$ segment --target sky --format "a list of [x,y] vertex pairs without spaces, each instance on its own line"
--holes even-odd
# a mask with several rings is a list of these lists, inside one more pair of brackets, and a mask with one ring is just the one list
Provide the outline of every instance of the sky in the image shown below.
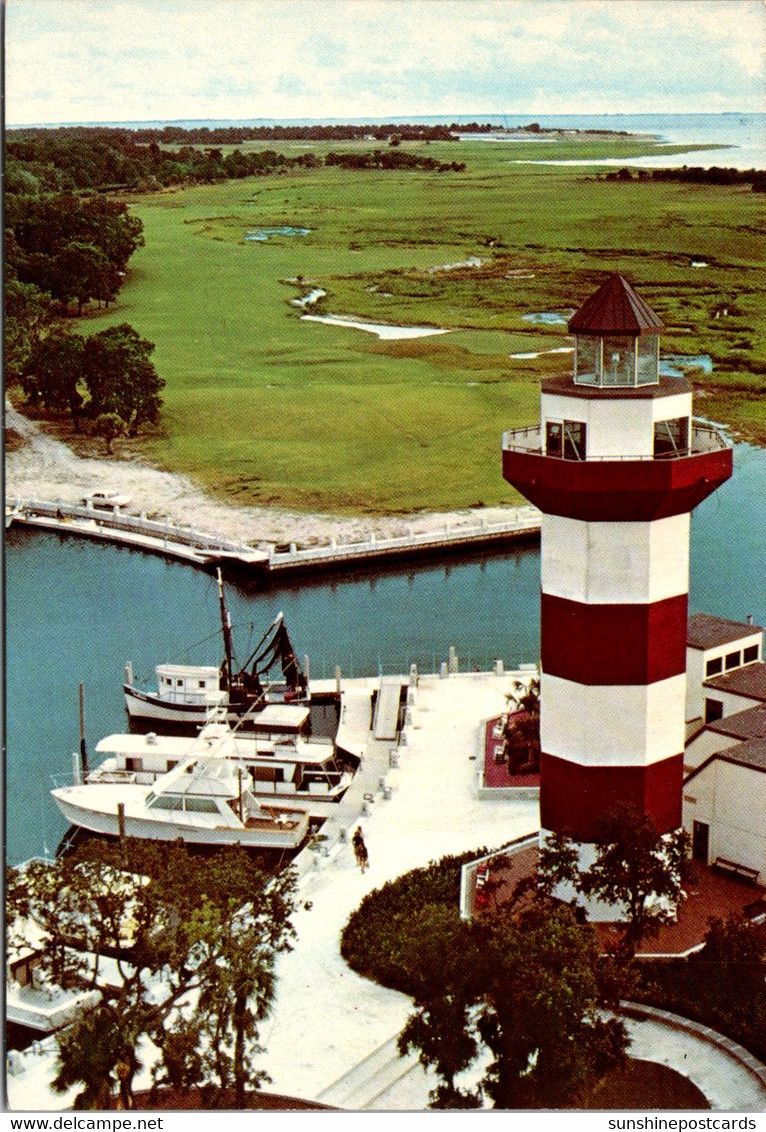
[[381,118],[411,115],[714,112],[765,109],[766,5],[763,0],[5,0],[5,115],[6,125],[192,119],[299,118]]

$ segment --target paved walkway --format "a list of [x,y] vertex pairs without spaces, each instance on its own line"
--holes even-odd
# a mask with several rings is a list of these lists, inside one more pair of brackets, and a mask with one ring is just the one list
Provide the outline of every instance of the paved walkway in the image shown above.
[[640,1020],[628,1019],[627,1027],[631,1040],[630,1054],[635,1057],[654,1061],[676,1070],[689,1078],[703,1093],[714,1110],[725,1111],[760,1112],[766,1110],[766,1089],[749,1070],[729,1054],[695,1035],[654,1020]]
[[[450,853],[457,853],[482,846],[495,847],[536,829],[540,818],[536,801],[478,800],[477,788],[482,720],[501,713],[514,678],[472,674],[422,678],[412,706],[406,745],[399,749],[399,765],[384,776],[392,794],[387,800],[379,790],[361,823],[370,856],[370,871],[361,874],[349,844],[338,844],[318,866],[304,873],[300,883],[301,908],[296,919],[298,938],[295,950],[280,961],[277,999],[271,1022],[262,1028],[262,1041],[268,1051],[263,1063],[273,1080],[270,1089],[315,1099],[332,1095],[328,1090],[398,1035],[412,1006],[409,998],[361,978],[348,968],[339,955],[340,935],[350,915],[368,892],[401,874]],[[396,1087],[390,1081],[374,1103],[387,1109],[426,1107],[429,1084],[419,1070],[409,1074]],[[371,1093],[380,1094],[380,1078],[372,1082]]]
[[[361,874],[348,841],[333,842],[328,855],[304,860],[299,885],[300,907],[295,920],[298,936],[294,950],[279,959],[277,997],[271,1018],[261,1027],[261,1041],[267,1051],[261,1065],[271,1075],[270,1091],[363,1110],[408,1111],[425,1109],[433,1082],[412,1059],[399,1060],[394,1044],[412,1006],[409,998],[355,975],[340,958],[338,943],[345,923],[367,893],[405,872],[448,854],[484,847],[493,848],[538,830],[539,812],[536,800],[479,799],[477,787],[485,721],[503,711],[514,675],[471,674],[421,678],[397,767],[381,771],[387,790],[377,789],[361,822],[370,855],[370,870]],[[766,1107],[766,1092],[755,1078],[721,1049],[658,1022],[629,1022],[635,1056],[657,1060],[691,1077],[718,1111],[759,1111]],[[12,1109],[45,1110],[65,1107],[68,1099],[54,1096],[47,1087],[52,1054],[7,1081]]]

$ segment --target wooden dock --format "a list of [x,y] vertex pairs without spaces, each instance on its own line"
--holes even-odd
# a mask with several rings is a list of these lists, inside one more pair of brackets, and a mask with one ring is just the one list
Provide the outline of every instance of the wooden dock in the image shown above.
[[104,509],[89,505],[75,505],[61,501],[17,500],[6,504],[5,525],[18,524],[75,536],[113,542],[176,559],[204,568],[229,565],[254,576],[278,579],[289,576],[358,569],[382,563],[470,554],[483,549],[498,549],[513,542],[536,542],[540,537],[541,516],[538,509],[528,506],[508,510],[508,517],[499,522],[470,519],[427,532],[410,531],[402,536],[383,539],[371,533],[364,539],[346,544],[331,539],[327,544],[306,546],[293,543],[286,549],[273,545],[255,546],[230,540],[186,526],[129,513],[122,508]]

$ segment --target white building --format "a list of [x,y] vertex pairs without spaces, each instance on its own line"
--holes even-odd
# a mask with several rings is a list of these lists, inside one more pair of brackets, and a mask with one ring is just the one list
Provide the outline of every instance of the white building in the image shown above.
[[762,664],[763,652],[763,628],[749,623],[740,623],[700,612],[688,618],[686,663],[687,677],[686,720],[705,724],[766,701],[766,667]]
[[766,876],[766,739],[757,737],[727,748],[710,756],[687,777],[684,786],[684,825],[691,837],[693,857],[700,861],[723,869],[740,878],[754,882]]
[[684,755],[683,825],[691,837],[693,857],[751,882],[766,880],[766,664],[763,660],[763,628],[752,624],[736,622],[706,614],[696,614],[689,618],[687,642],[687,728],[690,736]]

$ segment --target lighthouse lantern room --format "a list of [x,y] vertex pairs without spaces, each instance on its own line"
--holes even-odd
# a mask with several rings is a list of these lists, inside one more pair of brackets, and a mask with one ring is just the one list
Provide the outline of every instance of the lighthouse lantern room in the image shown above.
[[659,350],[660,319],[621,276],[613,274],[570,320],[569,329],[575,337],[574,373],[542,381],[540,426],[506,433],[503,439],[503,476],[542,511],[541,570],[541,838],[555,831],[578,841],[583,866],[591,862],[601,817],[623,802],[651,817],[661,834],[681,827],[690,515],[694,507],[731,476],[732,452],[716,429],[692,420],[692,391],[686,379],[660,375]]

